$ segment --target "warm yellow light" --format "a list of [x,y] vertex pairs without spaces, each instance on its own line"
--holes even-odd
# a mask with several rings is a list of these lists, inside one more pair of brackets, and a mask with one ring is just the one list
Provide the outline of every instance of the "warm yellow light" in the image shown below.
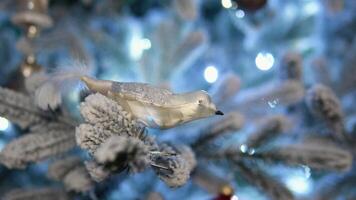
[[232,7],[232,3],[231,0],[221,0],[221,3],[224,8],[228,8],[227,9]]

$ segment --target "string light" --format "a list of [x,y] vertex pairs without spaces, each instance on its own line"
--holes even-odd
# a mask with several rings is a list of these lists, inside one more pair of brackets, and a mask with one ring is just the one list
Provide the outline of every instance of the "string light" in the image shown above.
[[239,198],[235,195],[234,194],[231,198],[231,200],[239,200]]
[[320,4],[319,6],[318,2],[314,1],[309,1],[311,2],[306,3],[304,7],[303,6],[303,11],[304,11],[306,15],[314,15],[319,12],[320,8]]
[[232,7],[232,3],[231,0],[221,0],[221,3],[223,7],[228,9]]
[[216,67],[212,65],[210,65],[206,67],[204,71],[204,76],[205,80],[209,83],[215,83],[218,78],[218,71]]
[[6,118],[0,117],[0,131],[5,131],[9,128],[10,124],[8,120]]
[[241,19],[242,18],[245,16],[245,12],[244,11],[239,9],[239,11],[238,9],[235,13],[236,17]]
[[271,69],[274,63],[274,58],[272,54],[267,52],[262,52],[258,53],[255,59],[255,63],[258,69],[259,69],[263,71],[267,71],[267,70]]
[[146,38],[134,37],[131,39],[130,46],[130,52],[131,56],[135,59],[137,59],[141,58],[142,54],[144,50],[147,50],[151,48],[151,41],[148,39]]
[[240,147],[240,151],[243,153],[246,153],[248,149],[246,145],[244,144],[243,143]]
[[309,193],[311,189],[311,183],[309,179],[303,176],[293,175],[291,176],[289,176],[286,181],[286,186],[292,191],[297,194],[299,194],[301,195]]

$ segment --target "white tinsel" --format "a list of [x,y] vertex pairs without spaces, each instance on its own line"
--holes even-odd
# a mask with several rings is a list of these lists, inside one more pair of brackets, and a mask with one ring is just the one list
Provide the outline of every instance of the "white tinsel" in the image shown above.
[[67,127],[66,125],[55,123],[50,123],[45,125],[41,124],[32,128],[30,133],[23,136],[8,143],[5,147],[0,153],[0,162],[9,168],[22,168],[26,167],[29,163],[36,162],[43,160],[51,156],[54,156],[66,152],[71,149],[76,145],[75,142],[74,131],[72,127]]
[[110,169],[114,171],[118,170],[121,171],[127,167],[131,172],[138,172],[142,171],[146,168],[149,163],[148,152],[148,148],[143,142],[136,138],[131,137],[119,136],[113,136],[108,139],[102,144],[100,146],[95,153],[94,156],[97,162],[104,165]]

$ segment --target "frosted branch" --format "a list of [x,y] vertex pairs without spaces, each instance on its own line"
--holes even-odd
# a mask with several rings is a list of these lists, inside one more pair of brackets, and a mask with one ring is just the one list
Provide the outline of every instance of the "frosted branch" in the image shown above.
[[245,122],[244,116],[237,112],[231,112],[219,120],[210,125],[206,128],[206,132],[203,132],[200,137],[196,140],[192,146],[195,148],[204,145],[208,143],[214,139],[225,134],[230,133],[237,131],[242,128]]
[[302,59],[300,55],[296,53],[290,52],[289,51],[282,59],[282,61],[279,67],[279,75],[281,80],[291,80],[302,81],[303,77],[303,72]]
[[190,174],[190,167],[187,163],[181,156],[177,155],[178,156],[155,156],[151,158],[151,165],[154,170],[160,179],[165,182],[168,186],[173,187],[179,187],[183,185],[188,181]]
[[213,100],[217,105],[222,104],[226,101],[228,100],[235,95],[239,91],[240,87],[240,78],[236,75],[232,73],[228,73],[222,77],[218,79],[218,80],[212,87],[209,92],[211,95]]
[[271,199],[278,200],[293,200],[294,198],[291,192],[281,183],[275,178],[257,168],[256,166],[252,167],[249,166],[242,162],[236,161],[234,165],[240,173],[239,174],[245,178],[250,184],[254,185],[261,190],[267,194]]
[[48,175],[48,176],[54,180],[63,182],[64,185],[67,190],[71,191],[80,192],[84,192],[90,190],[93,186],[93,184],[87,171],[83,163],[82,163],[80,158],[76,157],[68,157],[61,160],[58,160],[53,163],[49,166]]
[[99,164],[94,161],[86,161],[85,164],[85,166],[92,179],[97,182],[100,182],[106,179],[110,175],[110,171],[106,169],[105,168],[104,166]]
[[50,117],[37,109],[33,101],[30,97],[20,93],[7,89],[0,87],[0,115],[1,115],[7,118],[11,121],[17,124],[22,128],[26,128],[30,126],[44,121]]
[[289,165],[305,165],[315,169],[322,170],[328,170],[345,171],[349,170],[352,164],[352,154],[347,151],[332,145],[326,145],[314,143],[303,144],[291,145],[283,147],[280,147],[270,151],[261,153],[262,159],[272,161],[279,161],[285,163]]
[[97,162],[105,166],[105,168],[110,169],[110,171],[116,171],[120,172],[127,168],[132,172],[138,172],[142,171],[146,168],[149,163],[148,153],[148,147],[140,140],[136,138],[120,136],[113,136],[109,138],[102,144],[100,146],[95,153],[94,156]]
[[286,131],[289,127],[290,123],[287,117],[280,115],[276,115],[274,116],[270,116],[263,119],[257,126],[252,134],[248,138],[246,143],[247,147],[252,148],[256,148],[266,143],[282,132]]
[[305,98],[306,103],[310,111],[316,116],[323,120],[333,129],[335,136],[339,139],[345,139],[343,123],[343,114],[339,100],[330,88],[320,84],[317,84],[308,90],[307,94]]
[[279,82],[275,82],[254,88],[248,89],[240,92],[237,97],[230,103],[229,109],[237,109],[242,110],[248,112],[252,112],[253,109],[261,109],[261,106],[268,107],[268,102],[278,101],[278,104],[287,106],[288,105],[294,104],[302,100],[304,96],[304,87],[299,81],[289,80],[287,81]]
[[47,200],[68,200],[70,199],[66,192],[60,189],[54,188],[33,188],[31,189],[16,189],[12,190],[4,195],[3,200],[32,200],[36,199]]
[[82,124],[76,128],[76,140],[79,146],[93,154],[100,145],[110,137],[114,135],[132,137],[139,139],[153,147],[155,146],[154,140],[145,134],[145,128],[134,119],[132,118],[131,114],[123,110],[121,106],[112,100],[100,94],[92,94],[86,98],[84,103],[81,104],[80,110],[82,115],[86,122],[87,123]]
[[57,181],[61,181],[67,174],[68,172],[77,166],[81,164],[82,160],[78,157],[72,156],[71,157],[67,157],[63,159],[55,161],[56,162],[51,163],[51,164],[48,168],[48,176],[52,179]]
[[75,143],[74,131],[72,127],[69,127],[65,125],[56,123],[51,123],[44,125],[38,125],[32,128],[30,133],[23,136],[19,138],[14,140],[7,144],[0,154],[0,162],[9,168],[22,168],[26,167],[29,163],[41,161],[49,157],[61,154],[66,152],[73,148],[76,144]]
[[189,167],[190,172],[191,171],[196,167],[197,163],[196,157],[194,152],[193,151],[189,146],[181,144],[162,143],[162,144],[159,145],[160,149],[160,152],[167,155],[180,155],[187,163]]

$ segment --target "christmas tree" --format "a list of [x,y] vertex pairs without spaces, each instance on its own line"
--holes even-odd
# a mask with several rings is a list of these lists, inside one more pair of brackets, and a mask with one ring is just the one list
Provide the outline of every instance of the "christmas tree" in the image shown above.
[[64,1],[54,0],[3,0],[0,4],[0,85],[0,197],[7,200],[22,199],[200,199],[232,200],[263,199],[354,199],[355,174],[353,158],[356,144],[355,93],[354,63],[356,48],[355,36],[356,2],[349,0],[286,0],[145,0],[99,0]]

